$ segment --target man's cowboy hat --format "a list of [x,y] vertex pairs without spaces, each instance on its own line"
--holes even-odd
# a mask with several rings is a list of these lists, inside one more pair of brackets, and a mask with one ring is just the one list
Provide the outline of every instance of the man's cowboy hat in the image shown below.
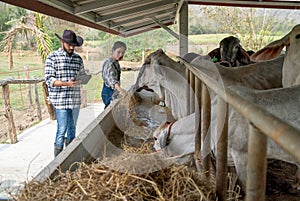
[[65,30],[62,37],[61,37],[57,34],[55,32],[55,34],[59,39],[68,44],[72,46],[81,46],[83,43],[83,38],[79,36],[75,36],[77,35],[71,30]]

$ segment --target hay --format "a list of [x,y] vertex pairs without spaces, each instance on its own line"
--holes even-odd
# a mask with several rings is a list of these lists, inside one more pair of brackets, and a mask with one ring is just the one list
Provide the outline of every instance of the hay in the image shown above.
[[[186,166],[177,164],[167,164],[166,168],[161,168],[157,171],[147,167],[145,163],[141,162],[139,158],[132,157],[133,155],[137,157],[150,156],[151,150],[151,144],[145,143],[139,148],[130,147],[123,145],[124,150],[129,154],[122,155],[112,158],[107,158],[101,161],[95,161],[90,164],[83,163],[74,163],[78,167],[74,172],[68,171],[60,174],[56,177],[43,182],[33,181],[26,183],[24,188],[12,198],[16,200],[73,200],[138,200],[155,200],[159,201],[166,200],[183,200],[187,201],[202,200],[216,200],[216,196],[214,190],[214,183],[203,180],[203,176]],[[142,174],[134,174],[124,167],[130,164],[140,164],[149,171]],[[163,162],[154,157],[157,164]],[[154,161],[150,161],[149,164],[154,164]]]
[[199,174],[190,170],[185,166],[179,165],[175,165],[163,170],[139,176],[128,173],[123,173],[112,170],[107,167],[100,162],[89,164],[82,163],[78,163],[79,168],[74,172],[68,171],[59,175],[60,179],[48,180],[44,183],[36,182],[31,182],[25,185],[24,189],[20,193],[13,198],[17,200],[187,200],[215,200],[214,185],[206,181],[201,180]]

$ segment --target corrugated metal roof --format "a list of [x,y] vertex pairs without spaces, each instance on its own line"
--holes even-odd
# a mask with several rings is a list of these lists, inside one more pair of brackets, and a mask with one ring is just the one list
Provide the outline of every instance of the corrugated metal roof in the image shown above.
[[[176,14],[177,14],[184,0],[1,0],[1,1],[28,9],[73,22],[97,29],[114,34],[128,36],[136,34],[156,28],[160,28],[159,24],[170,25],[175,23]],[[204,0],[195,0],[187,2],[190,4],[207,5],[229,6],[250,7],[256,7],[288,9],[300,9],[300,0],[281,0],[279,1],[271,0]]]

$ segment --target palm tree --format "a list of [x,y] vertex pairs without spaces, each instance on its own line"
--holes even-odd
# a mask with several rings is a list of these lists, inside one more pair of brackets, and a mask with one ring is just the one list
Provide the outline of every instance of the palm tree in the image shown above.
[[14,25],[7,33],[3,39],[0,44],[0,50],[9,53],[9,63],[10,69],[13,69],[13,57],[12,53],[13,47],[13,43],[17,35],[20,34],[24,35],[27,39],[30,34],[35,38],[38,48],[38,50],[43,62],[44,62],[48,54],[52,51],[53,47],[52,46],[52,42],[50,36],[46,33],[44,24],[43,23],[47,17],[45,15],[37,13],[31,13],[28,15],[23,16],[16,20],[13,20],[7,23],[14,23]]

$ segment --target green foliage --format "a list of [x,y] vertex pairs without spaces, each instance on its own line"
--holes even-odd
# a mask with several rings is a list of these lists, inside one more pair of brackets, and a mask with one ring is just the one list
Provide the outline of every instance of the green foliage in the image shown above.
[[47,16],[38,13],[34,13],[35,18],[34,18],[35,20],[33,28],[33,32],[35,33],[38,47],[39,54],[41,55],[43,62],[46,60],[47,55],[51,52],[52,52],[53,48],[52,42],[50,37],[47,33],[46,27],[44,26],[44,22],[47,18]]
[[[10,24],[12,24],[12,28],[7,32],[5,36],[1,42],[1,46],[0,47],[1,51],[9,52],[10,69],[14,68],[13,67],[13,57],[12,53],[13,49],[13,44],[14,42],[18,35],[24,35],[27,40],[30,41],[30,35],[36,42],[38,50],[41,56],[43,61],[45,61],[46,57],[52,50],[52,42],[49,36],[46,32],[46,28],[43,23],[46,18],[47,18],[45,15],[37,13],[26,13],[26,15],[21,17],[20,19],[16,19],[8,22]],[[26,49],[23,45],[22,49]]]
[[234,35],[240,39],[245,49],[251,49],[255,51],[259,49],[274,40],[274,33],[280,33],[284,30],[292,28],[290,23],[291,21],[288,14],[282,15],[279,10],[261,9],[246,8],[232,7],[202,7],[201,10],[204,13],[218,25],[219,33],[228,33]]
[[200,44],[204,45],[213,44],[217,44],[224,38],[230,35],[228,34],[203,34],[199,35],[189,35],[188,37],[190,42],[192,42],[194,44]]

